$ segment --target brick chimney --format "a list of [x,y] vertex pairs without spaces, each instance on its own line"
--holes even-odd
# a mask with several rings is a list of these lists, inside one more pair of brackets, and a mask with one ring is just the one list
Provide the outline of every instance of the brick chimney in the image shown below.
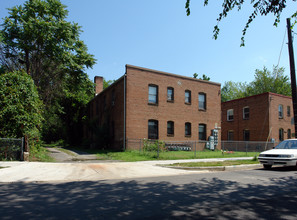
[[94,77],[95,89],[95,95],[96,95],[103,91],[103,77],[97,76]]

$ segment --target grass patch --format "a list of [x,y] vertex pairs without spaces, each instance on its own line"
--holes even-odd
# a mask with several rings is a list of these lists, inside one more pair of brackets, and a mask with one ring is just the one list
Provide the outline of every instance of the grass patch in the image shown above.
[[241,165],[250,164],[258,164],[260,163],[256,160],[236,160],[234,161],[228,161],[210,162],[198,162],[180,163],[176,163],[168,165],[165,166],[168,166],[185,167],[208,167],[225,166]]
[[110,151],[105,150],[87,149],[82,150],[91,154],[96,154],[99,159],[104,160],[118,160],[128,162],[140,161],[157,160],[167,160],[190,159],[195,159],[216,158],[220,158],[243,157],[254,157],[260,154],[256,152],[238,152],[226,153],[222,154],[222,152],[218,150],[216,151],[207,150],[201,151],[197,151],[195,156],[195,152],[191,151],[174,151],[160,152],[158,157],[158,152],[145,152],[141,151],[141,152],[135,150],[122,152]]
[[49,155],[49,151],[45,148],[41,146],[42,147],[39,147],[38,151],[36,151],[33,153],[30,152],[30,159],[28,160],[32,161],[47,162],[54,162],[55,160],[51,157]]

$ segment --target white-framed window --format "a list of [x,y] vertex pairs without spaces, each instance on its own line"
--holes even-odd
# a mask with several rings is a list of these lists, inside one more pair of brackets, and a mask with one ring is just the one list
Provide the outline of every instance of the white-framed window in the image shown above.
[[278,115],[281,120],[283,117],[283,105],[280,104],[278,107]]
[[243,119],[249,119],[250,111],[249,106],[247,106],[243,108]]
[[233,121],[234,119],[234,110],[232,109],[228,109],[227,112],[227,121]]

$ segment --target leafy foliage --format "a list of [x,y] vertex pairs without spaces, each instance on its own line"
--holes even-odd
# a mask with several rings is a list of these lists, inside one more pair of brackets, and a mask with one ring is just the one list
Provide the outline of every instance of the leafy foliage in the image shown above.
[[33,138],[39,139],[39,131],[41,127],[43,119],[42,114],[43,109],[43,105],[39,98],[37,90],[31,77],[27,75],[24,71],[18,71],[20,72],[15,72],[3,74],[0,75],[0,101],[1,105],[0,112],[0,136],[5,137],[22,137],[26,135]]
[[245,83],[236,83],[231,81],[225,82],[225,83],[221,90],[221,96],[222,102],[245,97],[259,94],[269,92],[280,94],[288,96],[291,96],[291,87],[289,77],[284,75],[284,68],[280,68],[274,67],[272,72],[265,67],[264,66],[263,70],[255,69],[255,79],[251,82],[249,84]]
[[[249,3],[252,4],[253,10],[253,11],[250,15],[248,20],[243,30],[242,31],[241,46],[244,46],[244,38],[246,34],[247,30],[252,22],[258,15],[265,16],[269,14],[273,14],[275,18],[274,21],[273,26],[277,26],[280,21],[280,16],[282,12],[286,7],[286,0],[253,0]],[[244,0],[224,0],[222,6],[223,10],[222,11],[219,15],[217,19],[217,23],[219,23],[223,18],[227,17],[228,13],[235,8],[239,11],[240,11],[245,2]],[[217,39],[220,29],[218,25],[218,24],[214,26],[213,35],[214,39]],[[185,9],[186,7],[186,12],[189,17],[190,13],[190,0],[186,0]],[[296,23],[297,13],[297,12],[290,17],[295,19],[294,24]],[[208,5],[208,0],[204,0],[204,6]],[[297,0],[291,0],[295,2]]]
[[70,139],[79,135],[71,129],[77,128],[81,131],[81,124],[83,116],[83,110],[86,104],[93,96],[93,91],[94,87],[83,70],[89,68],[95,64],[95,60],[93,56],[87,52],[87,47],[79,38],[81,32],[81,28],[77,23],[73,23],[66,20],[68,12],[59,0],[28,0],[21,6],[16,6],[9,9],[9,16],[5,17],[4,22],[0,31],[0,72],[5,72],[19,70],[25,70],[32,78],[38,90],[40,98],[46,107],[43,116],[45,117],[42,135],[46,141],[56,141],[60,139]]
[[[204,74],[203,73],[202,78],[200,77],[199,79],[203,80],[210,81],[210,77],[209,77]],[[196,74],[195,72],[193,75],[193,78],[197,78],[198,76],[197,72]]]

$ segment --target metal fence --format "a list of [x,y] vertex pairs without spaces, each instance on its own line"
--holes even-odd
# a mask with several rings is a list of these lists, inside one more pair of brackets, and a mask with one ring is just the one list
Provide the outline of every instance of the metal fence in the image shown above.
[[271,149],[277,145],[277,142],[264,142],[242,141],[222,141],[217,144],[219,145],[214,145],[214,143],[209,141],[163,141],[159,140],[157,143],[155,140],[139,139],[126,139],[126,150],[137,150],[141,152],[145,150],[145,146],[149,143],[149,144],[154,145],[156,151],[157,150],[162,151],[162,147],[169,151],[179,151],[177,150],[186,151],[191,151],[195,152],[202,151],[206,149],[215,150],[222,150],[222,153],[226,152],[227,153],[231,151],[238,152],[261,152],[266,150]]
[[17,139],[13,138],[0,138],[0,160],[23,160],[24,142],[24,138]]
[[260,152],[274,148],[280,142],[265,142],[247,141],[221,141],[221,150],[224,152],[228,152],[232,151],[239,152],[237,151],[244,152]]

